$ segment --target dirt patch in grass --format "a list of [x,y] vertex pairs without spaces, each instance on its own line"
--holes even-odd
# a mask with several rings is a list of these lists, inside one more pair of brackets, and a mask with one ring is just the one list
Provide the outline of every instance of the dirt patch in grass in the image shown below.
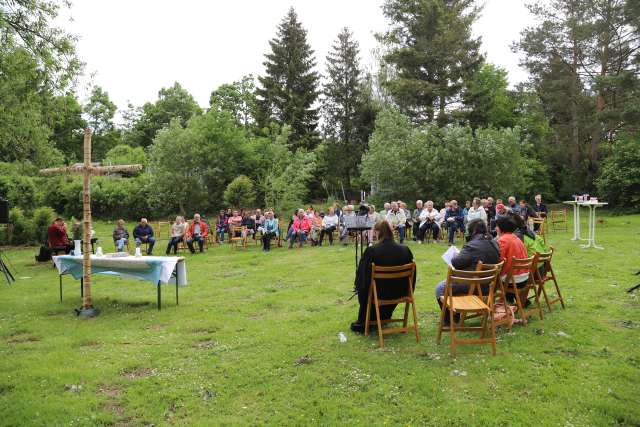
[[191,333],[196,334],[211,334],[218,331],[218,327],[198,327],[191,330]]
[[197,341],[193,343],[193,347],[199,349],[209,349],[213,348],[219,344],[215,341],[211,340],[205,340],[201,341]]
[[123,390],[122,388],[116,385],[101,385],[98,390],[100,394],[104,395],[107,399],[103,406],[104,410],[114,415],[117,420],[113,425],[122,427],[134,425],[130,417],[125,417],[126,409],[120,400]]
[[153,331],[160,331],[165,329],[166,327],[166,325],[162,324],[155,324],[157,325],[152,325],[146,328],[147,329]]
[[154,375],[155,372],[151,369],[142,367],[136,367],[134,368],[128,368],[122,371],[121,376],[128,379],[136,379],[145,378]]
[[96,347],[101,345],[102,344],[98,341],[94,340],[84,340],[80,342],[79,342],[77,346],[80,347]]
[[10,335],[6,338],[7,343],[14,344],[24,343],[29,342],[35,342],[40,341],[40,338],[32,334],[25,332],[19,331],[21,332],[16,332]]

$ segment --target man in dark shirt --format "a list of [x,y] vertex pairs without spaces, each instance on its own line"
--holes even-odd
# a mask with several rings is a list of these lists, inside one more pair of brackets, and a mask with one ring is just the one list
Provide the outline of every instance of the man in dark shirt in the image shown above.
[[135,239],[136,247],[140,247],[142,243],[148,243],[147,251],[147,255],[151,255],[154,247],[155,241],[154,233],[152,227],[148,223],[147,218],[141,218],[140,223],[135,227],[133,231],[133,235]]

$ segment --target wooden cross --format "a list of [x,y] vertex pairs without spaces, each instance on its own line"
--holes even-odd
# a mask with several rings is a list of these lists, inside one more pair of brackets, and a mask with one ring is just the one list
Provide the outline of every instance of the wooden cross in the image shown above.
[[91,264],[90,258],[91,250],[91,235],[92,223],[90,197],[90,182],[91,176],[103,175],[111,173],[122,172],[132,172],[142,170],[142,165],[130,165],[100,166],[91,162],[91,140],[92,132],[90,128],[86,128],[84,134],[84,163],[78,163],[71,166],[57,168],[53,168],[40,170],[40,174],[44,175],[67,174],[81,174],[83,177],[83,284],[83,300],[82,311],[93,311],[90,288]]

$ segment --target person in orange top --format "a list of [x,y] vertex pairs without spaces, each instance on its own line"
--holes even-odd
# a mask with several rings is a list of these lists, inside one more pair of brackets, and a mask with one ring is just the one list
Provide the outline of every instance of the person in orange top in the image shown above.
[[[503,269],[502,280],[507,279],[507,274],[511,268],[512,258],[523,259],[528,258],[528,254],[526,248],[523,243],[514,233],[517,227],[517,223],[511,218],[510,214],[505,216],[497,216],[496,223],[497,239],[500,252],[499,261],[505,261]],[[513,270],[513,277],[516,284],[517,288],[523,288],[528,280],[529,272],[525,269]],[[514,296],[507,293],[507,298],[510,302],[514,302]],[[520,295],[522,301],[527,301],[527,295]]]
[[194,242],[197,242],[199,247],[199,251],[203,253],[204,242],[208,235],[208,228],[207,224],[203,221],[202,222],[200,214],[196,213],[193,220],[187,228],[186,232],[187,244],[191,253],[195,253]]

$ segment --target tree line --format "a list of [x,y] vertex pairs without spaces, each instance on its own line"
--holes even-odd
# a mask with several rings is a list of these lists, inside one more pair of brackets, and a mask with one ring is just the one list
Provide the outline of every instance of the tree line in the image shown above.
[[264,75],[247,75],[212,90],[208,107],[202,108],[179,82],[159,90],[157,100],[121,110],[122,123],[116,123],[117,108],[104,88],[94,86],[86,102],[80,102],[74,87],[84,67],[75,50],[75,37],[53,23],[65,2],[0,0],[0,194],[25,211],[46,205],[65,215],[79,213],[79,185],[76,177],[38,178],[38,168],[82,161],[82,129],[89,125],[94,131],[93,160],[111,164],[144,163],[145,172],[132,178],[102,178],[94,181],[94,202],[97,216],[162,216],[177,212],[214,211],[226,205],[263,205],[285,210],[313,199],[350,199],[362,189],[373,194],[373,201],[394,198],[464,199],[477,195],[530,197],[539,191],[548,200],[560,200],[584,192],[601,195],[619,209],[640,210],[639,80],[640,4],[637,0],[551,0],[543,4],[531,3],[529,10],[536,20],[513,44],[531,78],[512,88],[507,71],[485,60],[481,39],[472,35],[472,27],[482,12],[480,2],[472,0],[386,0],[382,9],[389,27],[378,36],[377,68],[366,73],[360,62],[360,48],[348,27],[337,34],[321,69],[306,32],[293,7],[282,18],[264,56]]

